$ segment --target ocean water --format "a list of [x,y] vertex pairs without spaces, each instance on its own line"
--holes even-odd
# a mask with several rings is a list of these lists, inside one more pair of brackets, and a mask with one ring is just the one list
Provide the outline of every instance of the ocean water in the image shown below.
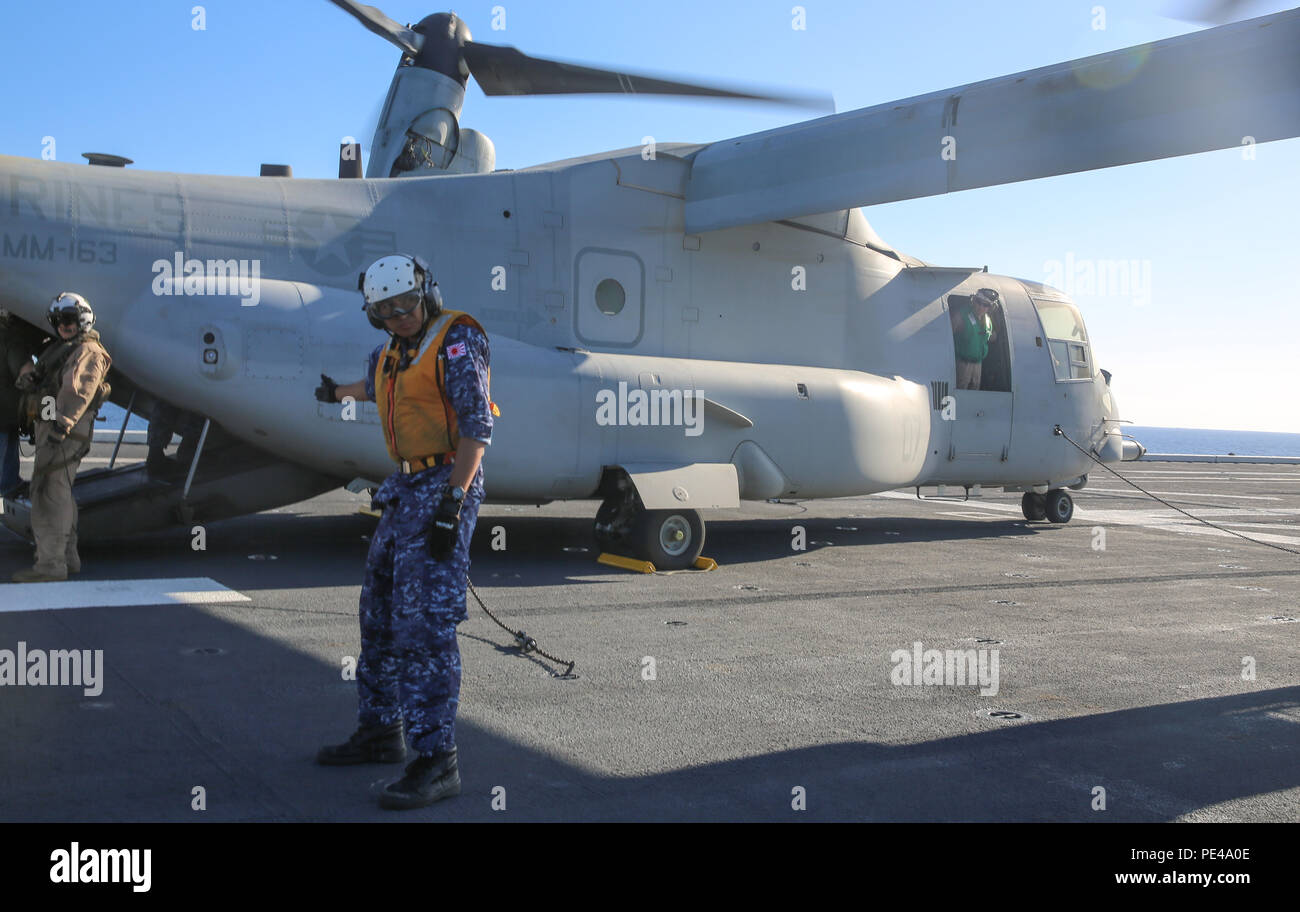
[[1134,437],[1152,453],[1172,453],[1206,455],[1234,455],[1300,457],[1300,434],[1287,433],[1133,426],[1122,426],[1123,432]]
[[[110,429],[115,432],[120,430],[125,410],[111,403],[106,402],[101,408],[99,416],[101,420],[96,423],[97,430]],[[147,419],[133,413],[127,425],[128,429],[139,430],[146,430],[148,425]]]

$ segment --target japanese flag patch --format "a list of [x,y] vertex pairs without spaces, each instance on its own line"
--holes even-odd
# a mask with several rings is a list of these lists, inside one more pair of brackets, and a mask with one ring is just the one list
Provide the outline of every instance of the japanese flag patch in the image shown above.
[[467,354],[467,347],[465,342],[461,341],[453,344],[447,347],[447,355],[449,359],[462,357]]

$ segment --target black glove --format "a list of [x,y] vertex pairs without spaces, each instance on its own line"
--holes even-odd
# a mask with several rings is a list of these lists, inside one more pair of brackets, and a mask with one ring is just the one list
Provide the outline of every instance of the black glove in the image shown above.
[[437,561],[447,560],[454,550],[458,537],[461,502],[455,500],[448,494],[444,494],[434,515],[429,532],[428,541],[430,555]]
[[328,403],[332,403],[336,401],[336,396],[337,384],[327,375],[321,374],[322,384],[315,389],[315,398],[319,401]]

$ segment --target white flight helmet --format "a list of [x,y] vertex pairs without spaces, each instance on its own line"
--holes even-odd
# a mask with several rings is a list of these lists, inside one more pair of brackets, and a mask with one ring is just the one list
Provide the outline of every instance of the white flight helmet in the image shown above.
[[66,315],[75,314],[79,332],[89,331],[94,325],[94,313],[87,299],[80,294],[69,292],[63,292],[56,296],[51,303],[47,313],[47,320],[57,334],[61,319]]
[[[385,329],[382,315],[377,312],[376,305],[389,299],[418,289],[421,293],[420,299],[425,308],[425,321],[435,318],[444,309],[440,291],[428,263],[418,256],[402,254],[394,254],[380,258],[359,276],[358,288],[363,294],[363,307],[372,325],[380,329]],[[399,309],[392,310],[399,315],[403,312]]]

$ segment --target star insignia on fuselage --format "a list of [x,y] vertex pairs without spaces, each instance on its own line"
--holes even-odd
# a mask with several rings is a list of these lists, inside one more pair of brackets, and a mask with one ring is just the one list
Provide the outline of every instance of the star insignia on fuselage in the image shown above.
[[308,210],[301,213],[294,224],[294,243],[314,270],[327,275],[340,275],[358,270],[361,251],[360,223],[357,219],[340,215],[327,211]]

